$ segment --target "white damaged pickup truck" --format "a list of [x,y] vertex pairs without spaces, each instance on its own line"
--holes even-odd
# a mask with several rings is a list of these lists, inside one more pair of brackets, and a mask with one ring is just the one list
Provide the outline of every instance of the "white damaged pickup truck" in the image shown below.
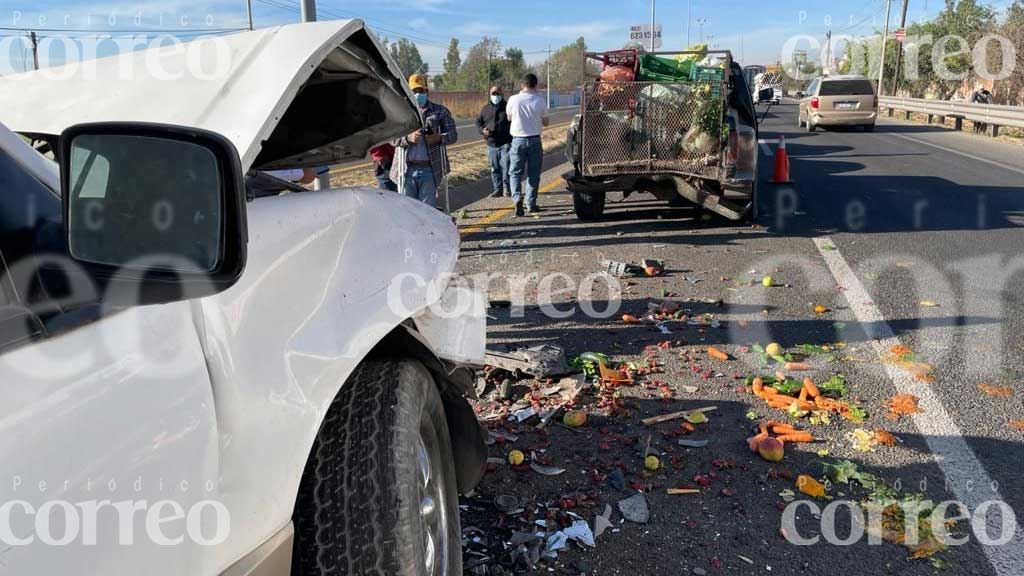
[[400,196],[367,188],[277,193],[295,188],[261,172],[316,166],[365,157],[368,147],[415,129],[421,118],[396,66],[360,20],[285,26],[207,39],[0,79],[0,391],[0,547],[6,572],[14,574],[242,575],[247,574],[461,574],[458,492],[471,490],[484,471],[483,433],[464,396],[473,394],[471,364],[483,363],[486,322],[483,298],[453,275],[459,248],[458,232],[443,213]]

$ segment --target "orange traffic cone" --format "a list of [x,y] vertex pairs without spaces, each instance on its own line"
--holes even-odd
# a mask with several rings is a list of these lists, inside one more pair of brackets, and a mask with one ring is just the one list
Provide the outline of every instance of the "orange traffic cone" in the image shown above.
[[779,144],[774,155],[774,173],[772,182],[778,184],[783,184],[790,183],[790,173],[788,156],[786,150],[785,140],[784,136],[780,136]]

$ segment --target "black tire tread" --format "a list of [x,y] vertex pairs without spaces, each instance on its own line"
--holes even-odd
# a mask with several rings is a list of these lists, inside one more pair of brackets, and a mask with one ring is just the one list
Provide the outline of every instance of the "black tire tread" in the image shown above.
[[[418,423],[409,417],[410,410],[418,410],[425,404],[443,415],[437,390],[425,368],[416,361],[366,360],[359,365],[333,401],[313,445],[309,463],[301,481],[293,519],[296,528],[292,576],[361,575],[414,575],[419,573],[414,562],[404,561],[416,556],[412,522],[401,517],[402,479],[415,478],[417,464],[414,445],[391,440],[418,433]],[[448,442],[447,428],[441,440]]]

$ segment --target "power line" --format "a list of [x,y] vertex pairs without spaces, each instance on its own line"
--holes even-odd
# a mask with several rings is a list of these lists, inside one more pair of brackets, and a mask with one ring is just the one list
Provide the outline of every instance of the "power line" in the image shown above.
[[109,29],[55,28],[22,28],[0,27],[0,31],[12,31],[22,33],[28,32],[75,33],[79,32],[84,33],[127,33],[131,32],[148,33],[169,33],[173,34],[182,33],[222,33],[246,30],[243,28],[177,29],[170,28],[160,29]]

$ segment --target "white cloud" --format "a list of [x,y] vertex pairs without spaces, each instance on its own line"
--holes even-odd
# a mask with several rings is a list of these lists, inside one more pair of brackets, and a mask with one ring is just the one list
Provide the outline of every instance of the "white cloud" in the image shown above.
[[621,24],[604,21],[587,22],[570,24],[544,25],[531,29],[526,30],[527,35],[563,39],[574,39],[582,36],[587,39],[597,38],[621,29],[625,38],[629,28]]
[[408,22],[409,27],[415,30],[423,30],[429,28],[430,26],[429,22],[425,18],[419,17]]
[[456,29],[456,33],[461,36],[477,37],[488,36],[497,36],[501,31],[501,27],[495,24],[477,21],[471,21],[461,25]]

